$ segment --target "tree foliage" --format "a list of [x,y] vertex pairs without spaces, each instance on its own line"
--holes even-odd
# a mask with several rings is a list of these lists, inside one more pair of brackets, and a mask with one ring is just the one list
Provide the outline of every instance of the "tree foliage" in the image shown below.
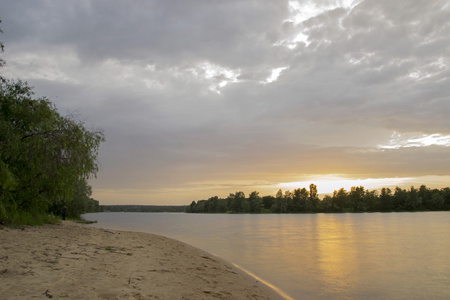
[[81,179],[74,183],[72,196],[71,198],[55,199],[52,203],[48,210],[50,212],[54,214],[59,214],[62,210],[65,205],[67,208],[67,216],[70,217],[79,218],[83,213],[92,212],[97,212],[101,211],[101,209],[98,201],[92,198],[91,199],[92,192],[92,188],[85,179]]
[[243,192],[236,192],[225,199],[221,199],[216,196],[205,200],[193,201],[187,208],[187,212],[194,213],[221,213],[225,212],[234,213],[301,213],[324,212],[375,212],[398,211],[423,211],[450,210],[450,188],[434,189],[430,189],[423,185],[418,189],[412,187],[408,190],[402,189],[396,186],[394,195],[389,188],[382,188],[379,193],[375,190],[371,191],[367,190],[362,186],[356,187],[352,187],[349,192],[342,188],[334,192],[333,195],[324,195],[322,200],[319,199],[316,185],[311,184],[309,192],[306,188],[300,188],[296,189],[292,192],[279,190],[275,196],[268,196],[260,197],[258,192],[252,192],[247,199]]
[[[72,198],[75,185],[81,180],[86,179],[97,172],[98,168],[97,161],[98,147],[104,139],[102,132],[89,131],[85,128],[83,123],[61,116],[53,104],[45,98],[33,99],[31,89],[25,82],[4,80],[0,87],[0,197],[3,210],[14,211],[18,209],[43,211],[55,200]],[[6,217],[3,212],[2,218]]]
[[45,212],[56,203],[73,201],[77,185],[98,172],[97,158],[99,145],[105,139],[101,132],[87,130],[82,122],[78,122],[71,118],[62,116],[47,98],[34,98],[32,89],[26,82],[7,80],[2,75],[0,86],[0,222],[5,222],[9,219],[18,211],[24,211]]

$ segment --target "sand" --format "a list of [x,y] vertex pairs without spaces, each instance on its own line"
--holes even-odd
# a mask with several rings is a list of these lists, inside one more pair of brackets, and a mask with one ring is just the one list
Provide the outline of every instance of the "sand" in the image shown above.
[[257,280],[212,255],[178,241],[153,234],[100,229],[66,221],[60,225],[49,225],[32,227],[26,226],[18,228],[0,227],[0,299],[181,299],[282,299],[279,295]]

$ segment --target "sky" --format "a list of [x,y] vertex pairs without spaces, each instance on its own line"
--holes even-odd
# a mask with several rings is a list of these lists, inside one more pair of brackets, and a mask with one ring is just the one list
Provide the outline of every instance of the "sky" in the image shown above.
[[226,197],[231,193],[257,191],[263,196],[316,184],[320,195],[361,185],[368,189],[420,186],[439,188],[450,186],[450,2],[446,0],[380,0],[218,1],[194,0],[186,1],[126,0],[0,0],[1,40],[6,47],[2,56],[7,64],[1,71],[6,78],[26,80],[33,87],[37,97],[45,96],[56,105],[60,113],[84,122],[87,128],[104,131],[106,139],[99,151],[100,172],[88,182],[93,186],[93,197],[104,205],[115,204],[181,205],[215,196]]

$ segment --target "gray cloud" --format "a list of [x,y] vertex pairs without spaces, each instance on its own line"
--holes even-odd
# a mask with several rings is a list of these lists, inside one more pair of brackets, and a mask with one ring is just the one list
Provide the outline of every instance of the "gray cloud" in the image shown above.
[[[302,12],[291,9],[287,1],[188,1],[15,1],[3,0],[0,6],[7,67],[2,70],[7,76],[23,78],[35,87],[36,94],[48,96],[63,113],[72,113],[89,125],[104,129],[108,141],[100,148],[102,169],[93,190],[135,189],[147,191],[149,201],[158,201],[159,189],[174,190],[172,203],[186,202],[177,187],[187,190],[208,190],[213,186],[249,186],[255,182],[273,184],[315,174],[342,174],[354,178],[447,175],[449,146],[436,146],[382,150],[377,145],[387,144],[393,131],[411,136],[436,133],[449,135],[450,89],[449,77],[450,51],[450,8],[446,1],[363,1],[346,6],[337,1],[324,2],[314,14],[300,22],[294,21],[294,13]],[[276,68],[283,68],[278,78],[270,83],[265,82]],[[300,1],[299,8],[309,1]]]
[[222,64],[241,66],[250,64],[257,59],[266,59],[273,50],[264,38],[265,33],[281,21],[287,15],[287,4],[279,1],[251,2],[232,1],[211,3],[203,1],[133,1],[129,2],[119,1],[67,1],[63,3],[55,1],[23,1],[19,3],[8,1],[8,8],[11,12],[11,18],[4,16],[5,25],[9,30],[8,37],[21,40],[27,38],[35,40],[39,37],[39,42],[48,45],[69,45],[75,48],[81,60],[87,64],[112,58],[123,60],[136,60],[165,65],[183,64],[188,60],[215,60]]

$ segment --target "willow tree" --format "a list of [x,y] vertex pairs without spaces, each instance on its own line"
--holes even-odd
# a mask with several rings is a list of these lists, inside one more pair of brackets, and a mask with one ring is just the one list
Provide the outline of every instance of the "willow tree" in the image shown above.
[[[73,190],[79,181],[94,176],[98,170],[97,157],[100,143],[105,139],[101,132],[86,129],[83,123],[61,115],[53,104],[46,98],[40,98],[34,99],[33,92],[26,82],[7,80],[0,76],[0,219],[0,223],[7,221],[18,211],[32,211],[36,213],[46,212],[49,206],[62,199],[73,199]],[[0,60],[0,66],[5,63]]]
[[61,199],[71,199],[75,184],[81,179],[86,179],[95,175],[98,170],[97,158],[99,145],[104,140],[103,133],[87,130],[83,123],[75,121],[71,118],[60,115],[55,106],[46,98],[33,99],[32,89],[26,83],[19,81],[15,82],[6,80],[2,80],[0,88],[0,219],[8,219],[8,213],[12,213],[18,210],[32,210],[38,212],[45,212],[48,206]]

